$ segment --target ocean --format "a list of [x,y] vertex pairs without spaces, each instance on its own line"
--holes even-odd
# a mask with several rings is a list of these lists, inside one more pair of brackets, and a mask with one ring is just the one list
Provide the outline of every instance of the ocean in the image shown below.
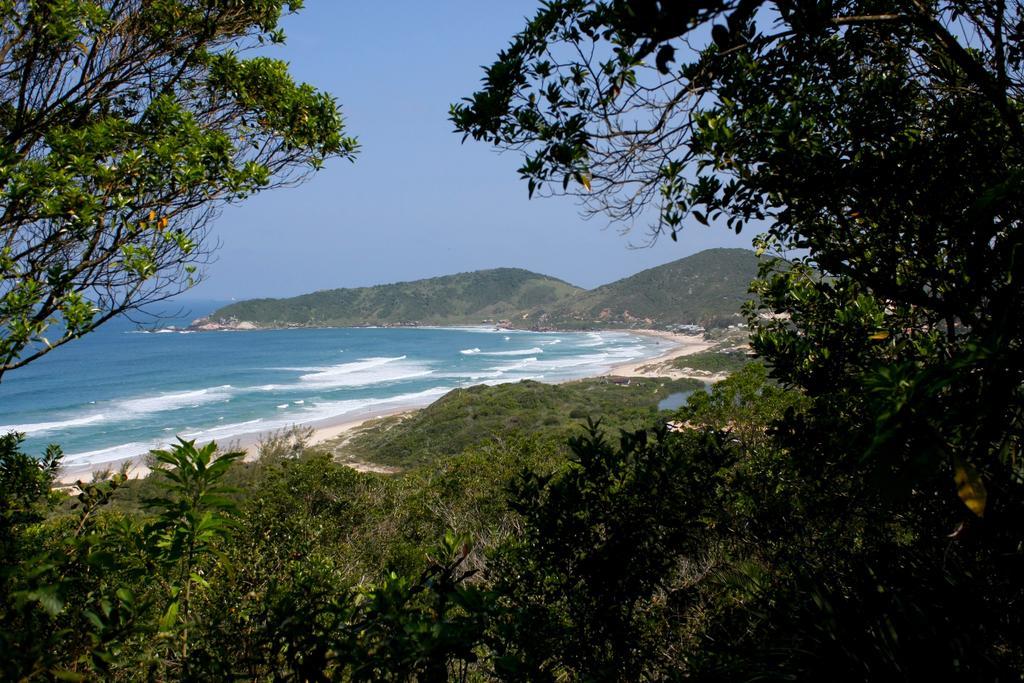
[[226,444],[241,436],[303,424],[370,418],[387,411],[427,405],[456,387],[533,380],[552,382],[600,374],[621,363],[659,355],[666,347],[656,339],[622,332],[550,333],[496,330],[492,327],[438,328],[344,328],[198,332],[167,330],[215,309],[221,302],[197,302],[187,305],[176,317],[160,320],[161,329],[144,329],[128,319],[116,320],[25,367],[8,373],[0,385],[0,432],[25,432],[25,452],[39,455],[50,442],[62,446],[65,466],[100,465],[166,446],[177,436]]

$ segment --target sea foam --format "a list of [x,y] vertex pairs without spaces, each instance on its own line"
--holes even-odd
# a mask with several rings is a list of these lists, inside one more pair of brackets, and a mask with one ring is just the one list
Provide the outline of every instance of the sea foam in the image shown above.
[[433,371],[427,364],[406,361],[406,355],[396,357],[388,357],[368,358],[353,362],[323,368],[317,372],[301,375],[299,380],[307,385],[320,388],[333,388],[365,386],[406,380],[430,375]]
[[161,394],[128,399],[112,403],[115,412],[137,415],[147,414],[181,409],[230,399],[235,390],[230,384],[196,390]]
[[587,333],[588,341],[577,344],[578,347],[585,347],[583,348],[602,346],[606,344],[607,340],[599,333]]
[[0,434],[5,434],[9,432],[20,432],[32,436],[36,436],[63,430],[95,424],[109,419],[105,414],[100,413],[66,420],[0,426]]
[[519,350],[485,352],[481,352],[481,355],[490,356],[525,356],[545,353],[544,351],[538,347],[532,347],[534,348]]
[[406,393],[388,397],[355,399],[332,401],[322,401],[304,405],[286,418],[282,417],[259,419],[194,431],[182,434],[183,438],[201,441],[216,440],[224,440],[258,432],[264,433],[289,427],[296,424],[313,423],[325,420],[343,418],[349,415],[353,418],[368,417],[365,413],[380,409],[423,406],[454,389],[446,386],[433,388],[418,392]]
[[30,436],[36,436],[86,427],[101,423],[122,420],[129,416],[133,417],[197,406],[212,402],[229,400],[234,390],[230,384],[198,390],[160,394],[103,403],[102,411],[66,419],[45,422],[0,426],[0,434],[14,431],[26,433]]
[[66,455],[62,460],[62,465],[72,467],[84,465],[90,465],[107,463],[137,456],[147,453],[151,450],[163,448],[166,444],[158,441],[148,443],[138,442],[132,442],[106,448]]
[[302,414],[302,421],[311,422],[348,416],[359,417],[361,413],[373,408],[379,409],[386,407],[422,406],[451,391],[455,388],[447,386],[440,386],[417,392],[406,393],[388,397],[355,399],[316,402],[306,407]]

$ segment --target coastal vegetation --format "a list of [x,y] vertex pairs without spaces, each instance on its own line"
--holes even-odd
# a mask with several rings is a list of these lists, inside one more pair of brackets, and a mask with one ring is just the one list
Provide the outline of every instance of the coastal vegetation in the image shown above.
[[696,325],[720,326],[742,322],[741,305],[747,300],[750,281],[757,275],[757,258],[753,251],[742,249],[710,249],[588,291],[549,277],[518,269],[497,269],[366,288],[328,290],[284,299],[261,299],[237,302],[213,312],[207,320],[229,324],[250,323],[260,326],[337,326],[415,324],[478,324],[485,321],[521,328],[566,329],[601,329],[626,327]]
[[[668,654],[650,629],[707,628],[697,609],[682,620],[660,597],[666,588],[685,586],[690,574],[677,565],[688,546],[667,542],[687,536],[703,500],[722,488],[701,486],[687,463],[707,435],[626,430],[615,434],[564,415],[559,427],[575,432],[563,450],[518,424],[497,422],[487,439],[470,420],[449,420],[444,409],[421,413],[421,428],[438,419],[449,440],[430,461],[412,463],[398,476],[357,473],[315,447],[266,452],[252,464],[185,442],[157,456],[158,471],[140,482],[118,476],[82,485],[73,507],[48,489],[58,454],[47,464],[22,455],[13,436],[3,441],[5,576],[2,598],[5,677],[16,679],[28,672],[65,679],[150,677],[183,679],[244,677],[446,680],[450,676],[532,678],[554,672],[625,670],[642,661],[655,672]],[[723,406],[744,407],[745,444],[765,444],[764,425],[798,402],[800,397],[765,384],[763,370],[721,383],[677,415],[657,412],[649,421],[673,417],[721,429]],[[493,400],[517,402],[521,425],[550,418],[550,400],[572,404],[576,393],[600,386],[608,393],[601,407],[620,408],[626,425],[636,419],[637,403],[649,405],[653,381],[630,386],[594,382],[544,387],[560,398],[537,402],[535,382],[502,387]],[[728,448],[744,433],[733,428],[717,445]],[[582,560],[589,576],[582,586],[572,566]],[[720,477],[734,466],[723,461]],[[525,637],[536,628],[543,639]]]
[[426,408],[411,415],[383,419],[344,443],[336,452],[341,458],[401,467],[430,463],[473,447],[485,445],[496,439],[533,439],[555,453],[565,454],[568,439],[577,434],[580,421],[600,415],[604,432],[614,436],[620,429],[637,430],[653,424],[658,414],[658,404],[670,395],[693,392],[703,387],[700,381],[653,378],[609,378],[603,377],[554,385],[528,380],[517,383],[492,386],[480,385],[452,391]]
[[712,350],[683,356],[672,360],[672,367],[682,370],[686,369],[714,373],[730,373],[739,370],[752,360],[745,351],[718,351]]

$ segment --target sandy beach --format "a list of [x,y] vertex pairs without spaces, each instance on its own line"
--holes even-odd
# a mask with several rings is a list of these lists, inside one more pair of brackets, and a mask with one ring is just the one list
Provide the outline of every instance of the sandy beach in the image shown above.
[[[95,474],[101,474],[108,471],[115,472],[126,466],[129,478],[144,478],[150,474],[151,468],[146,464],[150,455],[146,453],[135,456],[102,463],[92,463],[62,467],[56,481],[63,486],[72,486],[79,481],[90,481]],[[406,406],[389,410],[375,411],[371,414],[354,418],[350,416],[297,425],[313,428],[312,434],[306,442],[308,446],[316,446],[337,438],[373,420],[419,410],[419,406]],[[221,444],[225,451],[244,451],[246,455],[243,461],[253,461],[258,457],[260,443],[275,434],[287,431],[286,427],[284,430],[260,431],[235,437]]]
[[[665,351],[656,357],[619,365],[600,376],[617,376],[646,377],[659,376],[677,378],[690,377],[707,381],[716,381],[720,377],[689,374],[670,367],[671,361],[677,358],[707,350],[715,344],[699,337],[656,330],[628,330],[629,333],[656,338],[665,345]],[[306,443],[310,446],[319,445],[337,438],[360,427],[369,421],[418,410],[425,406],[408,405],[387,410],[375,410],[355,417],[351,415],[299,425],[312,428],[313,433]],[[145,478],[151,471],[147,465],[148,453],[108,462],[65,466],[59,473],[57,480],[60,484],[70,487],[78,481],[89,481],[96,473],[115,472],[127,466],[129,478]],[[282,430],[260,431],[235,437],[222,443],[225,450],[246,452],[245,460],[250,461],[257,458],[260,442]],[[356,469],[361,469],[359,463],[347,463]]]
[[707,379],[702,376],[698,377],[668,367],[672,361],[681,357],[706,351],[714,346],[715,342],[705,340],[701,337],[692,335],[683,335],[665,331],[651,330],[630,330],[631,333],[652,337],[665,341],[668,346],[665,352],[656,357],[623,364],[614,367],[606,374],[615,376],[648,377],[656,376],[677,378],[692,377],[699,379]]

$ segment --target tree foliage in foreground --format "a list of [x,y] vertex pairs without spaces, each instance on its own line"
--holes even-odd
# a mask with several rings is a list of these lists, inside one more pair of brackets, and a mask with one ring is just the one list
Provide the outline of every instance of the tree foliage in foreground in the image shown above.
[[927,2],[716,2],[708,4],[568,0],[546,4],[486,71],[483,89],[451,111],[457,130],[495,145],[526,150],[521,173],[532,189],[578,186],[592,209],[626,221],[655,205],[660,210],[655,230],[676,233],[686,221],[723,222],[739,231],[752,220],[765,227],[761,250],[807,250],[801,266],[775,273],[769,263],[757,288],[753,348],[770,361],[776,376],[820,398],[821,434],[855,458],[868,457],[900,477],[909,493],[918,471],[941,468],[964,480],[986,480],[994,492],[1020,486],[1019,451],[1022,425],[1021,302],[1022,129],[1021,111],[1024,8],[1020,3]]
[[804,518],[805,534],[780,542],[802,556],[806,569],[787,576],[779,567],[796,567],[794,557],[770,570],[772,580],[789,580],[795,601],[766,607],[735,663],[811,672],[820,652],[851,663],[852,678],[908,677],[948,663],[957,676],[1015,676],[1004,658],[1020,625],[1008,604],[1019,605],[1024,477],[1020,456],[1024,411],[1021,215],[1024,6],[1019,2],[928,1],[757,2],[680,3],[565,0],[545,4],[486,72],[482,89],[451,110],[456,129],[470,137],[524,152],[521,174],[532,191],[576,192],[591,211],[630,224],[656,211],[654,232],[677,236],[690,222],[761,227],[760,251],[797,254],[794,265],[764,264],[749,310],[753,347],[767,362],[775,379],[805,393],[807,409],[787,414],[773,430],[773,444],[791,459],[778,474],[806,491],[776,507],[767,488],[757,525]]
[[20,453],[17,438],[0,443],[4,552],[0,575],[0,641],[11,655],[2,662],[5,680],[30,676],[122,680],[560,680],[1016,680],[1024,660],[1019,641],[1021,588],[995,529],[950,541],[942,532],[953,516],[940,495],[946,475],[935,471],[915,499],[894,498],[884,487],[865,487],[862,473],[833,466],[820,476],[821,460],[801,457],[786,429],[813,409],[806,396],[772,383],[756,362],[690,400],[673,419],[686,430],[627,430],[615,437],[594,424],[571,440],[567,459],[542,440],[495,439],[391,476],[353,472],[321,452],[288,449],[246,464],[185,441],[157,456],[163,468],[142,482],[109,481],[83,485],[73,507],[47,487],[55,460],[35,461]]
[[264,489],[294,488],[305,470],[314,470],[315,485],[304,493],[316,507],[329,498],[353,498],[352,486],[332,489],[323,485],[359,476],[325,458],[269,465],[252,489],[240,490],[226,486],[228,470],[242,453],[217,454],[215,443],[201,448],[185,441],[156,454],[158,484],[143,513],[102,512],[125,481],[123,473],[99,483],[80,484],[76,510],[40,525],[56,501],[48,499],[58,456],[39,462],[20,452],[17,437],[6,437],[0,444],[2,530],[6,548],[0,568],[0,641],[6,653],[0,665],[4,680],[58,679],[63,680],[215,680],[273,677],[280,680],[442,680],[473,662],[486,617],[479,590],[463,584],[475,571],[465,567],[470,545],[458,535],[441,533],[439,542],[424,546],[418,571],[399,574],[385,569],[374,573],[380,580],[355,582],[338,562],[346,557],[337,542],[309,543],[311,532],[343,520],[314,517],[302,517],[294,501],[281,517],[266,515]]
[[120,313],[176,294],[196,283],[209,256],[208,225],[220,207],[266,189],[298,181],[330,157],[352,157],[357,143],[345,135],[335,99],[291,78],[284,62],[263,56],[244,57],[246,51],[285,39],[278,23],[285,8],[296,11],[302,3],[273,0],[128,0],[20,0],[0,3],[0,374],[29,362]]

